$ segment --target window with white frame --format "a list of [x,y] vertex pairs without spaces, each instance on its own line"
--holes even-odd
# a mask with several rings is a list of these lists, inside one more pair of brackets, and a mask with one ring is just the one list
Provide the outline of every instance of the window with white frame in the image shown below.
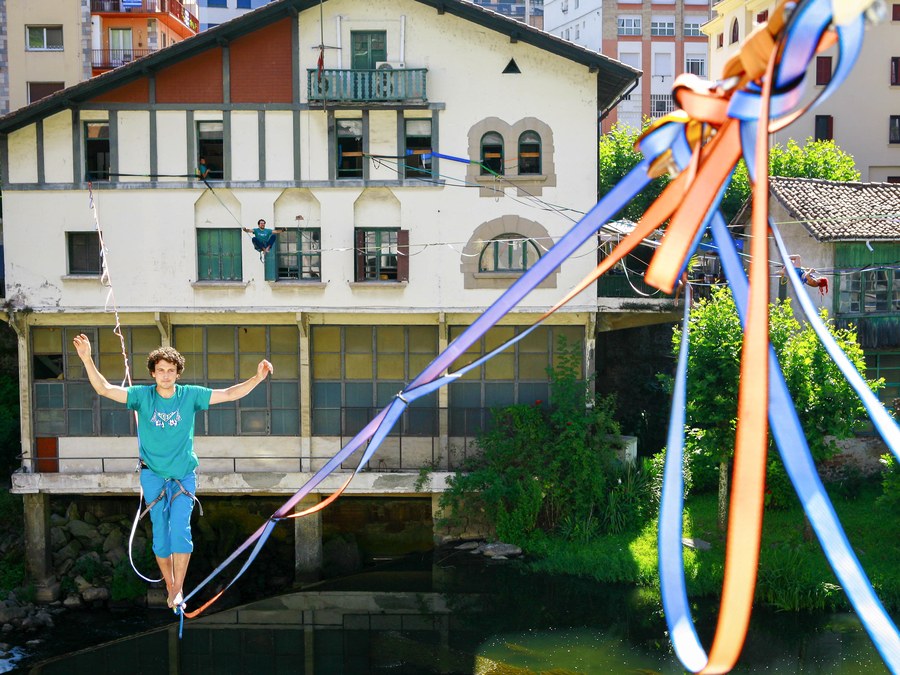
[[59,26],[26,26],[26,51],[63,51],[63,30],[61,25]]
[[617,32],[619,36],[639,36],[642,34],[641,27],[641,16],[620,16],[617,20],[618,30]]
[[675,36],[675,25],[673,20],[665,19],[655,19],[651,21],[651,36]]
[[702,20],[691,18],[684,20],[684,24],[683,28],[685,37],[702,37],[704,33],[699,29],[703,22]]
[[690,73],[702,78],[706,78],[706,60],[705,56],[690,55],[685,57],[685,72]]

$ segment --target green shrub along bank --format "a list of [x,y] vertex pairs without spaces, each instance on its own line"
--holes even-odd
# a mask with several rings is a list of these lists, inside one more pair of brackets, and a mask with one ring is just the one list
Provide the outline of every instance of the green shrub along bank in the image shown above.
[[477,439],[481,453],[469,458],[462,470],[451,478],[449,490],[442,495],[441,504],[446,526],[453,527],[462,519],[473,514],[484,514],[500,540],[523,546],[533,537],[545,532],[557,532],[574,541],[590,541],[595,535],[626,531],[642,521],[642,501],[637,495],[644,474],[623,469],[616,457],[616,437],[619,431],[613,417],[613,400],[591,398],[589,382],[581,379],[581,345],[570,346],[561,341],[555,356],[557,369],[551,372],[550,400],[493,410],[493,426]]
[[[550,401],[495,410],[493,427],[478,438],[480,452],[454,476],[440,503],[447,524],[480,517],[500,540],[522,546],[534,571],[584,576],[605,583],[627,583],[658,591],[657,515],[664,459],[662,452],[635,468],[624,466],[616,456],[613,400],[591,398],[589,384],[579,379],[578,352],[561,344],[557,370],[550,372]],[[766,505],[756,596],[757,603],[786,611],[823,611],[847,608],[846,598],[807,522],[778,456],[769,454]],[[878,595],[890,612],[900,610],[900,472],[895,460],[885,456],[883,475],[865,479],[847,464],[842,471],[828,470],[826,487],[851,542]],[[682,550],[686,581],[691,597],[719,597],[724,573],[725,533],[720,527],[719,469],[728,459],[703,450],[710,429],[690,427],[684,463],[685,501],[682,536],[710,544]],[[776,307],[772,343],[794,344],[781,352],[788,357],[817,363],[817,368],[791,370],[793,380],[817,380],[808,390],[847,400],[817,350],[812,348],[805,332],[797,327],[787,302]],[[825,433],[847,436],[859,412],[852,406],[838,414],[832,404],[808,405],[802,418],[814,429],[806,429],[816,457],[823,461],[835,452]],[[708,315],[729,325],[719,333],[741,335],[729,296],[720,291],[708,305]],[[839,333],[856,361],[862,358],[852,333]],[[695,421],[704,419],[698,396],[693,414]],[[727,411],[721,428],[734,429]]]
[[[807,539],[806,523],[802,509],[796,498],[786,508],[766,509],[756,596],[757,603],[786,611],[825,611],[849,608],[846,598],[817,541]],[[532,537],[524,550],[535,559],[529,564],[535,571],[583,576],[605,583],[626,583],[659,589],[656,521],[624,534],[596,537],[588,542],[578,542],[553,534]],[[897,510],[878,501],[881,490],[876,479],[864,483],[854,495],[846,496],[838,489],[830,490],[833,503],[853,547],[875,589],[888,611],[900,611],[900,521]],[[717,498],[714,493],[689,496],[685,504],[684,536],[710,542],[710,550],[683,549],[687,587],[690,597],[716,597],[720,594],[724,567],[725,536],[717,529]]]

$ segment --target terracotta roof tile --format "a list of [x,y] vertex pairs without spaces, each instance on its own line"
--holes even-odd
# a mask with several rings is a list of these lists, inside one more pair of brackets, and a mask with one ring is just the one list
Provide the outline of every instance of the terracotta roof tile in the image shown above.
[[772,196],[780,202],[795,219],[803,224],[814,238],[821,242],[855,240],[900,240],[900,184],[878,183],[841,182],[818,179],[770,177],[770,188]]

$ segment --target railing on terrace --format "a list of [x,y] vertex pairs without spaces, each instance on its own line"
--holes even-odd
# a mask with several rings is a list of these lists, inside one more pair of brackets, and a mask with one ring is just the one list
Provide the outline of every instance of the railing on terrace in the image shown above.
[[199,20],[178,0],[91,0],[91,13],[139,13],[168,14],[176,18],[195,32],[199,31]]
[[668,94],[651,94],[650,97],[651,109],[650,114],[651,118],[659,118],[673,112],[675,108],[673,96],[667,93]]
[[143,49],[96,49],[92,50],[92,68],[114,68],[120,66],[147,55],[151,53],[153,50],[145,48]]
[[321,72],[315,69],[308,70],[308,88],[307,93],[309,101],[349,101],[372,102],[406,101],[411,100],[426,101],[426,77],[427,69],[337,70],[326,69]]

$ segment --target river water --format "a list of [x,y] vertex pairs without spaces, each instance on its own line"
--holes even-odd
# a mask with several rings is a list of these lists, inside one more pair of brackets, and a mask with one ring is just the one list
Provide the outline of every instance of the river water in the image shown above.
[[[518,563],[486,563],[462,552],[446,553],[416,556],[367,572],[307,587],[303,590],[253,602],[186,622],[182,639],[170,614],[152,610],[122,618],[106,631],[118,632],[118,639],[77,651],[79,635],[85,636],[91,620],[62,615],[50,639],[8,672],[47,675],[88,673],[92,675],[203,675],[299,673],[305,675],[439,675],[556,675],[616,673],[684,673],[671,650],[658,599],[652,592],[598,584],[583,580],[530,574]],[[851,675],[889,672],[853,615],[779,614],[757,610],[736,673],[813,673]],[[713,604],[700,603],[694,610],[699,632],[708,646],[717,616]]]

